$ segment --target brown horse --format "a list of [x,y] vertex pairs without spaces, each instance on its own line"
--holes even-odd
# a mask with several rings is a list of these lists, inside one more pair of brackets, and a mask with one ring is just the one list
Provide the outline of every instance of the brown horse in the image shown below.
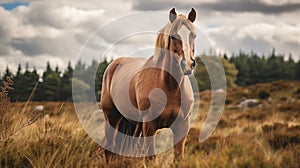
[[[188,75],[192,74],[195,67],[194,52],[194,40],[196,36],[193,23],[196,17],[196,12],[193,8],[187,17],[181,14],[177,15],[174,7],[169,14],[169,21],[165,27],[160,30],[156,41],[155,54],[148,59],[142,58],[128,58],[124,57],[114,60],[108,67],[104,73],[100,105],[103,110],[106,119],[105,132],[105,143],[106,149],[110,149],[118,145],[116,139],[118,131],[130,136],[135,136],[148,137],[145,143],[149,155],[154,155],[154,138],[157,130],[163,128],[171,128],[173,135],[175,159],[180,158],[184,159],[184,146],[187,133],[189,129],[189,114],[194,102],[193,92]],[[109,160],[113,155],[112,150],[105,150],[106,159]]]

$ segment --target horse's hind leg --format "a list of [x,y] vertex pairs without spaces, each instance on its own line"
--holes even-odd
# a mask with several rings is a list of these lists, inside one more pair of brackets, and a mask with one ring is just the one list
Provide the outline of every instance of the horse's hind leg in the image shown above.
[[116,145],[116,136],[118,131],[119,123],[120,122],[122,117],[118,114],[120,112],[114,111],[104,111],[105,116],[106,120],[105,125],[105,155],[106,161],[107,163],[112,160],[116,154],[113,152],[111,152],[115,149]]
[[120,62],[124,59],[122,58],[118,58],[109,65],[106,70],[103,76],[102,85],[101,100],[100,104],[103,110],[105,117],[106,121],[105,128],[105,153],[106,161],[110,160],[114,154],[109,150],[106,149],[110,149],[112,150],[115,146],[115,140],[118,128],[118,125],[121,120],[122,116],[116,108],[112,100],[110,91],[111,89],[111,83],[113,75]]
[[156,131],[156,125],[153,121],[151,122],[147,122],[143,123],[143,131],[144,143],[143,148],[144,146],[145,154],[147,155],[146,160],[150,160],[155,159],[155,140],[154,136]]

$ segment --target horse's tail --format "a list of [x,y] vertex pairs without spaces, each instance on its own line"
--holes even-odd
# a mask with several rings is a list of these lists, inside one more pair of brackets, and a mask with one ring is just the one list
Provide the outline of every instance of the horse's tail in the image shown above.
[[141,124],[130,121],[123,117],[120,122],[119,124],[118,131],[121,133],[125,134],[129,136],[140,136],[141,130]]
[[[135,148],[137,148],[133,146],[136,145],[139,143],[139,138],[134,139],[133,141],[130,137],[137,137],[141,136],[141,132],[142,128],[141,124],[130,121],[123,117],[119,123],[118,132],[122,134],[117,134],[116,139],[116,149],[125,152],[134,152]],[[124,138],[124,134],[128,136],[129,138],[128,138]]]

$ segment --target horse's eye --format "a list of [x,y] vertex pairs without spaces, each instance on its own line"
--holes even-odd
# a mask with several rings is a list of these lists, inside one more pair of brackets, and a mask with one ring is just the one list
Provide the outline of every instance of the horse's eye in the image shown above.
[[175,36],[171,36],[171,39],[174,40],[177,38]]

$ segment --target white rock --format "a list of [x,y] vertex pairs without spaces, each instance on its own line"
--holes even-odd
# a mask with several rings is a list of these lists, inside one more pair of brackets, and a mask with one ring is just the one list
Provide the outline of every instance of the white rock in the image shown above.
[[219,93],[224,93],[225,92],[224,89],[218,89],[214,92]]
[[255,107],[259,105],[261,103],[256,99],[247,99],[243,101],[238,105],[236,106],[241,110],[243,110],[250,107]]
[[35,106],[34,110],[39,111],[43,111],[44,110],[44,106],[42,105],[37,105],[39,106]]

